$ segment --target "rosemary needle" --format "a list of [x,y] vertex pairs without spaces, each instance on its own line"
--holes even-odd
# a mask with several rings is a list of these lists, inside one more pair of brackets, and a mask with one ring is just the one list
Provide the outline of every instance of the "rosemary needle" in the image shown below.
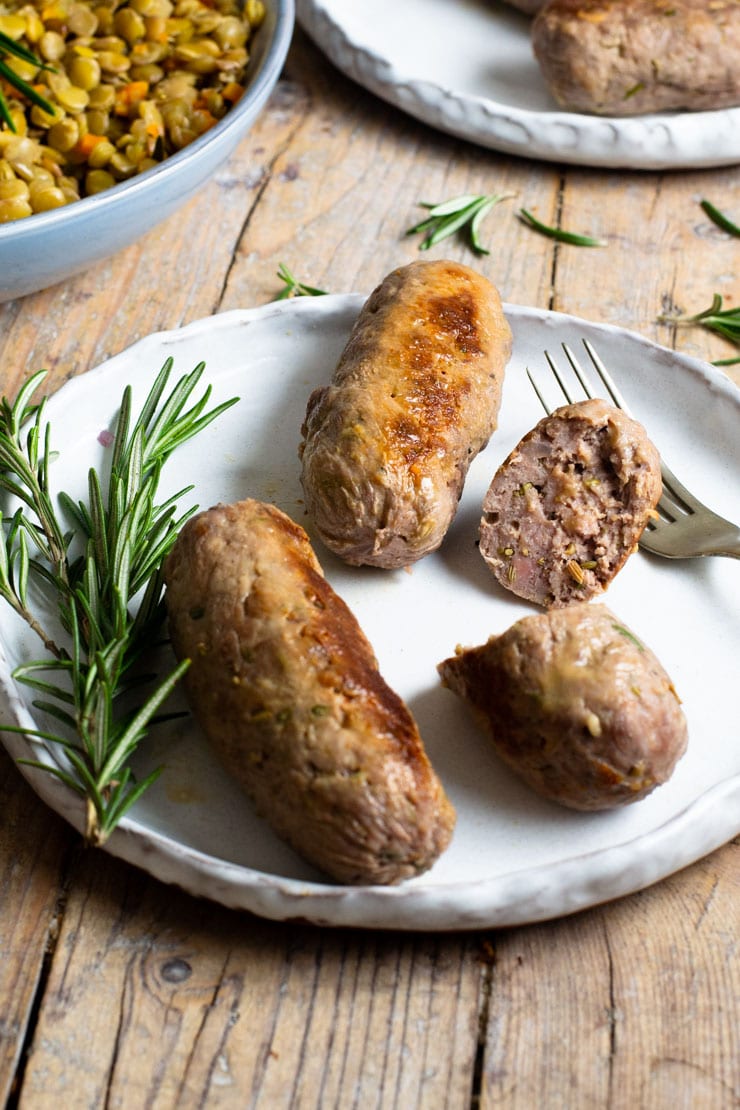
[[540,221],[528,209],[521,209],[518,214],[520,219],[529,226],[540,233],[559,242],[586,247],[602,247],[607,246],[606,241],[548,225]]
[[477,254],[489,254],[488,249],[483,246],[480,237],[480,228],[484,217],[495,205],[515,194],[490,194],[486,195],[464,194],[436,204],[421,202],[421,207],[428,209],[428,217],[407,230],[405,235],[423,234],[424,238],[419,246],[419,250],[427,250],[444,239],[467,227],[469,244]]
[[[174,450],[202,430],[237,400],[229,400],[206,412],[210,388],[194,403],[189,402],[205,367],[202,363],[164,395],[173,363],[169,358],[156,378],[137,418],[132,417],[132,391],[126,387],[118,414],[106,481],[94,470],[89,471],[87,500],[75,502],[63,492],[58,499],[74,525],[71,532],[55,508],[50,485],[51,428],[44,418],[45,403],[30,403],[46,372],[40,371],[25,383],[13,403],[0,399],[0,488],[21,503],[11,518],[0,518],[0,594],[41,638],[50,656],[17,666],[13,676],[39,695],[33,705],[63,727],[60,732],[3,725],[4,730],[24,733],[47,745],[52,762],[24,761],[56,776],[86,801],[86,841],[101,846],[125,813],[157,777],[158,770],[137,783],[129,762],[165,699],[189,665],[184,660],[140,701],[131,698],[147,681],[137,674],[137,666],[157,635],[164,617],[161,564],[194,506],[180,513],[177,502],[193,488],[187,487],[158,505],[157,490],[162,468]],[[47,599],[45,611],[55,613],[60,632],[47,630],[31,608],[29,582],[32,578]]]
[[715,224],[723,230],[736,237],[740,237],[740,228],[734,223],[723,213],[707,200],[703,199],[701,202],[701,207],[704,211]]
[[278,267],[277,276],[284,282],[285,286],[275,299],[280,300],[300,296],[321,296],[326,295],[326,291],[305,284],[296,279],[286,265],[281,262]]

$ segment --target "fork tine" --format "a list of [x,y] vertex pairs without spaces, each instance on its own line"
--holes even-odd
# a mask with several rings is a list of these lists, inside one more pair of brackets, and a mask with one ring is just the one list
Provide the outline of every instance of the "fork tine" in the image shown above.
[[[536,381],[528,367],[526,369],[526,373],[536,395],[545,412],[549,415],[550,408],[545,399],[536,382]],[[544,357],[548,357],[546,351]]]
[[586,373],[578,361],[571,348],[564,342],[562,346],[565,354],[576,377],[587,397],[591,399],[595,397],[597,393]]
[[629,408],[604,364],[588,340],[584,339],[583,344],[598,374],[615,405],[623,411],[629,416],[631,415]]
[[559,385],[564,396],[569,404],[573,404],[573,400],[564,382],[556,365],[548,352],[545,352],[545,357],[555,378]]

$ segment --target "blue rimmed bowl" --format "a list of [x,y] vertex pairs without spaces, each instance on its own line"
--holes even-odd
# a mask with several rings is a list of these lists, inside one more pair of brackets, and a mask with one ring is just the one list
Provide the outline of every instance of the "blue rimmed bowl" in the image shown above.
[[0,226],[0,303],[46,288],[80,272],[134,242],[190,199],[228,158],[259,116],[279,77],[292,36],[294,21],[294,0],[265,0],[266,16],[254,40],[247,77],[247,89],[239,101],[213,128],[154,168],[98,194],[48,212],[36,214]]

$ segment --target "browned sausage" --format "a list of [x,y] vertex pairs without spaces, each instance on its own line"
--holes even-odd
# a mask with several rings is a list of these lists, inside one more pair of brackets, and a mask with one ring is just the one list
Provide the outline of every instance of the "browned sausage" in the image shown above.
[[521,619],[503,634],[476,648],[461,651],[438,666],[444,683],[469,703],[503,760],[538,793],[565,806],[582,810],[600,810],[634,802],[668,779],[686,747],[688,727],[672,682],[653,653],[604,606],[585,603]]
[[740,2],[734,0],[549,0],[532,25],[533,47],[546,83],[559,106],[573,111],[613,116],[624,116],[677,109],[708,110],[740,104]]
[[455,814],[426,756],[414,721],[406,706],[381,678],[370,646],[349,609],[326,582],[304,531],[278,509],[253,499],[201,513],[186,524],[166,562],[166,596],[172,644],[178,657],[193,660],[185,680],[193,711],[223,763],[277,833],[310,862],[339,881],[349,883],[393,883],[427,870],[448,844]]
[[603,591],[632,553],[660,496],[662,487],[659,455],[640,424],[606,402],[596,398],[557,409],[526,435],[497,471],[484,498],[480,532],[480,553],[503,586],[522,597],[548,607],[584,600]]
[[453,518],[470,462],[486,443],[496,426],[504,368],[511,351],[511,335],[497,291],[485,278],[464,266],[450,261],[417,262],[392,272],[370,297],[361,312],[330,385],[311,394],[302,433],[302,481],[308,510],[325,545],[349,563],[391,568],[408,565],[439,546]]

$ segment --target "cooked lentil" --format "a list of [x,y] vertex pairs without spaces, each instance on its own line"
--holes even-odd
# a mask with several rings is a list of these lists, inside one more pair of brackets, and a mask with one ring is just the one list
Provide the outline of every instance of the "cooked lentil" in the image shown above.
[[0,78],[16,131],[0,126],[0,224],[51,209],[99,192],[158,164],[212,127],[242,95],[251,39],[266,13],[260,0],[145,0],[25,0],[0,0],[0,29],[53,69],[41,69],[13,56],[4,62],[33,85],[53,107],[53,114],[31,104]]

